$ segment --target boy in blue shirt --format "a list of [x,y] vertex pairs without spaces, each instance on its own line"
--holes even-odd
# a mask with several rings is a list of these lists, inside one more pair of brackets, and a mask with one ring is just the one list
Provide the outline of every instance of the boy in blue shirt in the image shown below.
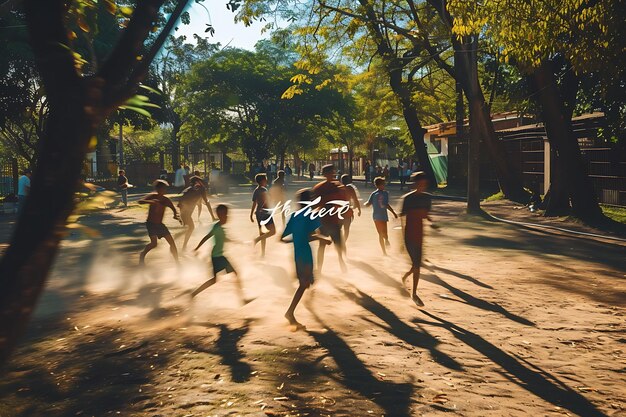
[[[296,212],[290,218],[281,236],[281,242],[288,242],[285,238],[292,234],[292,240],[294,247],[294,255],[296,267],[296,272],[299,282],[299,286],[294,295],[291,303],[285,315],[290,324],[294,326],[298,329],[305,328],[295,319],[294,312],[303,295],[305,290],[314,282],[313,271],[313,261],[312,252],[309,243],[310,240],[320,240],[321,244],[331,244],[331,240],[315,232],[322,225],[318,216],[314,219],[302,212]],[[312,194],[307,188],[299,191],[296,195],[301,207],[305,207],[307,203],[311,202]]]
[[374,181],[377,190],[372,193],[365,204],[365,207],[372,206],[373,210],[373,218],[379,237],[379,243],[384,255],[387,255],[385,246],[389,246],[390,244],[388,237],[387,226],[388,219],[387,209],[397,218],[398,216],[389,204],[389,196],[388,192],[384,190],[385,184],[385,179],[382,177],[377,177]]

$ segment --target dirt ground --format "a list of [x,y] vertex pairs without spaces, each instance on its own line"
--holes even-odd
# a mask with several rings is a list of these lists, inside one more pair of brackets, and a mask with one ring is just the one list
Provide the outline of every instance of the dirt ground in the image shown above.
[[[147,257],[147,268],[137,268],[138,254],[147,241],[144,208],[110,209],[90,213],[79,220],[86,228],[72,230],[61,251],[31,326],[0,380],[0,416],[384,416],[394,417],[451,415],[480,416],[626,415],[625,305],[626,296],[626,246],[518,228],[464,215],[463,203],[436,200],[432,217],[442,228],[428,230],[420,295],[427,306],[418,309],[408,297],[399,277],[408,269],[408,256],[401,252],[399,221],[390,221],[391,250],[388,258],[381,255],[369,208],[354,222],[348,244],[348,273],[341,273],[334,250],[327,251],[325,268],[295,314],[308,330],[294,331],[282,318],[296,285],[291,246],[271,240],[265,260],[248,244],[226,244],[227,256],[240,272],[246,296],[255,300],[242,306],[232,275],[222,277],[215,285],[191,300],[188,293],[207,279],[210,243],[197,256],[185,251],[180,269],[175,268],[164,241]],[[249,220],[250,190],[241,188],[212,200],[231,204],[227,236],[250,241],[258,232]],[[196,244],[211,224],[206,209],[190,243]],[[171,217],[166,222],[181,245],[183,229]],[[7,242],[11,219],[2,217],[0,242]],[[401,195],[397,190],[390,190],[394,201]],[[362,199],[372,190],[361,189]]]

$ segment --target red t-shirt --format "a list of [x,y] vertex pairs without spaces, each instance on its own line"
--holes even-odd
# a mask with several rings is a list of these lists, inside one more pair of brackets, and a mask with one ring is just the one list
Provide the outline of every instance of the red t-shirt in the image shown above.
[[[313,189],[313,198],[322,197],[317,207],[321,208],[323,207],[329,210],[333,206],[325,204],[328,202],[334,200],[348,200],[345,190],[343,185],[337,181],[325,181],[317,184]],[[320,219],[323,224],[339,224],[340,220],[337,213],[333,213],[333,215],[326,214]]]
[[405,240],[415,242],[421,242],[423,238],[423,219],[427,217],[432,205],[432,196],[428,193],[418,193],[414,191],[403,196],[402,208],[400,214],[406,216],[405,236]]

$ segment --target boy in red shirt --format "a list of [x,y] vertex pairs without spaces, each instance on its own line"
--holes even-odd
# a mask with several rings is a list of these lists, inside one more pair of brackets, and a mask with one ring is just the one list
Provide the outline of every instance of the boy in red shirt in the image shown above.
[[423,243],[423,219],[431,219],[428,217],[432,202],[432,195],[426,192],[428,185],[428,180],[424,172],[419,171],[412,174],[409,180],[411,184],[412,191],[403,196],[402,205],[400,216],[406,216],[406,221],[404,232],[404,241],[406,249],[411,259],[412,264],[411,268],[401,279],[406,286],[406,281],[410,274],[413,273],[413,279],[411,297],[418,306],[423,306],[424,304],[417,294],[417,287],[419,280]]

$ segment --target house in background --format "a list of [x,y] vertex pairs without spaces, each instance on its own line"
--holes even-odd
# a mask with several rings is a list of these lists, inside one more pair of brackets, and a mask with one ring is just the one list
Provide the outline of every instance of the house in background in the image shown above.
[[[425,126],[426,131],[424,139],[438,182],[456,185],[464,185],[467,180],[467,140],[469,136],[469,120],[464,119],[463,139],[458,138],[455,121],[441,123]],[[534,118],[515,112],[504,112],[492,114],[492,121],[496,131],[518,127],[534,122]],[[481,170],[484,161],[489,164],[485,152],[481,152]],[[492,169],[485,165],[484,169]]]

